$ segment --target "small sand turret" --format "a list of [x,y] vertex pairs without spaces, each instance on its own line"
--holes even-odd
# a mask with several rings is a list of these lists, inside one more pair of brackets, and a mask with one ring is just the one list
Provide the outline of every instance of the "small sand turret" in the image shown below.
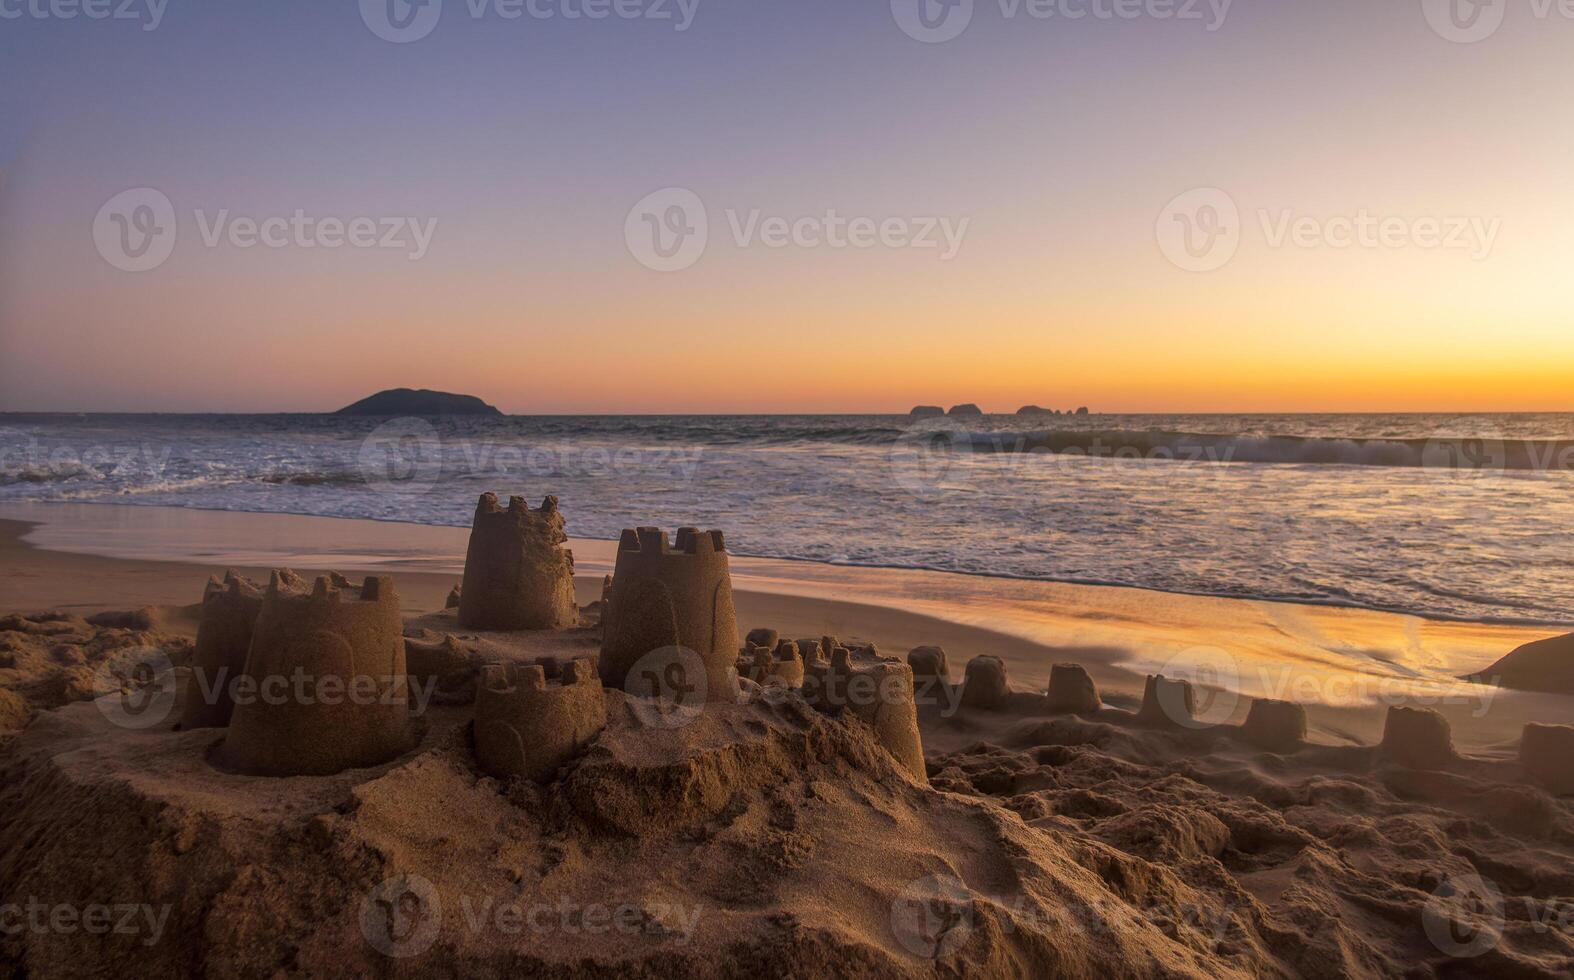
[[820,661],[807,665],[804,681],[804,698],[816,709],[835,718],[848,713],[870,727],[876,739],[920,783],[928,782],[914,699],[913,675],[910,666],[894,659],[874,659],[870,654],[855,660],[847,648],[837,647],[832,652],[830,664]]
[[1195,722],[1196,703],[1194,688],[1189,680],[1167,678],[1162,675],[1148,675],[1146,679],[1143,700],[1136,719],[1143,724],[1161,726],[1199,727]]
[[540,630],[569,628],[579,622],[573,584],[573,555],[561,546],[568,540],[556,497],[546,496],[539,510],[531,510],[522,497],[511,497],[507,509],[499,508],[496,494],[486,493],[479,498],[470,535],[463,578],[458,597],[458,623],[466,628],[496,630]]
[[1400,706],[1391,706],[1387,713],[1381,748],[1384,754],[1404,766],[1421,769],[1443,769],[1456,758],[1449,723],[1443,715],[1431,709]]
[[804,679],[804,665],[796,643],[789,641],[778,641],[774,650],[762,645],[753,646],[741,670],[742,675],[758,684],[792,688],[801,687]]
[[521,777],[544,783],[595,739],[607,722],[603,687],[589,659],[577,659],[559,667],[555,661],[524,665],[493,665],[486,667],[476,698],[474,733],[476,756],[483,770],[498,778]]
[[221,755],[227,763],[240,771],[264,776],[321,775],[387,762],[410,747],[405,649],[399,600],[389,576],[369,576],[358,590],[340,576],[319,577],[309,593],[295,589],[292,576],[275,571],[262,602],[241,686],[235,688],[235,706]]
[[1252,702],[1241,732],[1242,737],[1251,744],[1270,751],[1283,753],[1293,751],[1301,746],[1306,737],[1308,728],[1305,707],[1298,703],[1268,699],[1259,699]]
[[673,646],[695,652],[706,667],[708,701],[732,700],[736,695],[736,659],[739,647],[727,552],[722,532],[680,528],[674,545],[659,528],[645,527],[622,532],[611,583],[604,593],[603,626],[600,672],[605,684],[624,689],[630,669],[644,656]]
[[[231,683],[244,672],[256,621],[261,610],[264,594],[257,585],[230,569],[221,580],[211,576],[204,591],[190,679],[184,690],[180,727],[184,730],[228,726],[234,707],[231,692]],[[291,580],[304,585],[294,574],[286,571]]]
[[1520,750],[1520,762],[1527,773],[1554,795],[1574,795],[1574,741],[1574,726],[1531,723],[1524,726]]
[[990,655],[980,655],[970,660],[966,666],[962,696],[962,704],[967,707],[993,709],[1002,705],[1010,693],[1005,666],[1000,658]]
[[1098,712],[1102,706],[1097,686],[1084,667],[1079,664],[1062,663],[1053,665],[1046,695],[1049,710],[1053,712],[1077,714]]

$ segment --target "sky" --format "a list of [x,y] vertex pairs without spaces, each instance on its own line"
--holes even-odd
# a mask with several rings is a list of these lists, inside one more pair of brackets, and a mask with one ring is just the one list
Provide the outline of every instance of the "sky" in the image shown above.
[[1089,407],[1105,412],[1574,410],[1574,99],[1574,20],[1539,0],[1235,0],[798,0],[428,0],[0,0],[0,411],[327,411],[389,386],[472,392],[512,413],[905,411],[916,403]]

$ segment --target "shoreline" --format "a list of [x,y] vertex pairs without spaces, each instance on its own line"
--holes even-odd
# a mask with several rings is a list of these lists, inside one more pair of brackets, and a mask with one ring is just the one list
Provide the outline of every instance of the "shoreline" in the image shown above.
[[[878,563],[840,562],[801,557],[732,553],[735,559],[856,570],[923,573],[981,579],[1090,588],[1128,590],[1166,596],[1317,607],[1413,618],[1431,623],[1494,626],[1563,632],[1574,630],[1574,619],[1556,620],[1506,616],[1469,617],[1350,602],[1312,596],[1253,595],[1218,592],[1176,590],[1108,580],[1044,577],[998,572]],[[295,511],[249,511],[191,505],[139,504],[106,499],[66,501],[0,501],[0,520],[14,519],[9,511],[13,508],[92,506],[187,511],[214,514],[255,515],[261,517],[301,518],[419,528],[468,530],[468,523],[435,524],[389,518],[313,514]],[[570,546],[577,548],[586,545],[616,546],[617,538],[571,537]],[[147,560],[185,561],[189,556],[175,554]],[[94,550],[78,552],[106,557],[126,557]]]
[[[1388,704],[1429,704],[1448,715],[1462,748],[1491,756],[1509,755],[1524,723],[1569,717],[1571,698],[1502,690],[1457,679],[1489,665],[1522,643],[1556,634],[1556,630],[1482,623],[1445,622],[1341,607],[1178,595],[1130,588],[738,557],[732,561],[741,630],[770,625],[788,635],[832,634],[876,643],[898,657],[917,645],[945,646],[957,674],[969,658],[986,653],[1002,657],[1017,690],[1042,690],[1054,662],[1083,663],[1113,706],[1135,708],[1147,673],[1187,676],[1201,670],[1227,697],[1221,710],[1238,722],[1252,698],[1271,697],[1307,702],[1315,740],[1328,744],[1373,744],[1379,737]],[[0,506],[0,554],[6,558],[0,612],[62,607],[86,610],[195,603],[207,575],[231,566],[265,578],[267,568],[288,565],[300,571],[393,572],[409,615],[437,610],[462,570],[468,528],[335,518],[133,505],[43,503]],[[616,543],[573,538],[579,602],[594,602],[615,557]]]

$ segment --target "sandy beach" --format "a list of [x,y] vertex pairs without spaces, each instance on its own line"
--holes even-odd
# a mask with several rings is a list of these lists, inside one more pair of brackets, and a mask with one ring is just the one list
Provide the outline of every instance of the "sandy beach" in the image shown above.
[[[0,940],[4,961],[30,975],[86,975],[134,954],[133,975],[418,975],[435,963],[542,976],[931,975],[1028,976],[1566,976],[1574,959],[1574,800],[1552,797],[1514,761],[1525,722],[1568,722],[1571,698],[1452,681],[1556,630],[1437,621],[1350,609],[1168,595],[1137,590],[732,558],[738,630],[762,627],[852,648],[857,671],[922,645],[946,650],[949,681],[919,686],[915,718],[923,760],[904,764],[885,724],[816,712],[799,696],[744,695],[674,724],[653,724],[642,699],[607,687],[605,721],[546,783],[497,779],[476,768],[482,733],[471,725],[476,664],[595,661],[615,543],[573,540],[580,625],[560,631],[488,632],[459,628],[448,598],[464,570],[466,530],[320,518],[107,506],[19,505],[0,513],[0,604],[8,647],[0,802],[13,817],[0,839],[0,873],[19,925]],[[410,665],[414,743],[389,761],[321,775],[252,775],[226,762],[224,728],[145,727],[113,708],[124,695],[96,684],[129,655],[190,663],[206,577],[230,567],[261,582],[283,565],[301,572],[392,573]],[[1456,754],[1418,766],[1376,746],[1392,704],[1432,705],[1451,723]],[[1183,676],[1199,663],[1196,726],[1137,713],[1147,672]],[[1307,739],[1265,748],[1247,711],[1264,694],[1305,705]],[[1099,693],[1072,714],[1043,696],[1055,663],[1079,663]],[[124,911],[126,929],[29,928],[27,917],[102,907]]]

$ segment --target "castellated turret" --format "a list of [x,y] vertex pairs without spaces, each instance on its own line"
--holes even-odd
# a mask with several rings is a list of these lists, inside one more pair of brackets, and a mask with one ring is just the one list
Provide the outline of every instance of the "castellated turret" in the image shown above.
[[603,686],[595,674],[593,662],[579,658],[557,669],[556,663],[487,666],[477,693],[474,729],[476,756],[483,770],[498,778],[521,777],[544,783],[594,739],[607,723]]
[[[180,725],[183,730],[228,726],[233,710],[230,682],[243,673],[255,626],[263,601],[263,591],[254,583],[230,569],[222,580],[211,576],[204,591],[193,659],[191,683],[185,688]],[[301,581],[291,573],[284,571],[294,582]]]
[[675,646],[695,652],[706,667],[708,701],[724,701],[736,698],[736,660],[739,644],[727,553],[722,532],[680,528],[673,544],[659,528],[645,527],[622,532],[610,588],[604,593],[603,638],[599,670],[605,684],[624,689],[630,669],[646,654]]
[[816,661],[806,664],[803,691],[805,699],[818,710],[834,717],[851,715],[871,727],[876,739],[920,784],[928,782],[914,699],[913,671],[909,665],[895,659],[879,658],[869,654],[856,658],[845,647],[832,649],[830,662]]
[[473,520],[462,583],[458,593],[458,623],[472,629],[505,630],[539,630],[568,628],[579,622],[574,592],[572,552],[561,546],[568,540],[556,497],[547,496],[538,511],[530,509],[522,497],[511,497],[507,509],[499,508],[497,495],[487,492],[480,497]]
[[389,576],[367,577],[359,590],[337,575],[318,578],[309,592],[296,588],[298,579],[275,571],[263,599],[243,675],[234,688],[235,707],[221,754],[225,763],[245,773],[276,776],[332,774],[350,768],[378,765],[399,755],[411,745],[405,651],[399,600]]

